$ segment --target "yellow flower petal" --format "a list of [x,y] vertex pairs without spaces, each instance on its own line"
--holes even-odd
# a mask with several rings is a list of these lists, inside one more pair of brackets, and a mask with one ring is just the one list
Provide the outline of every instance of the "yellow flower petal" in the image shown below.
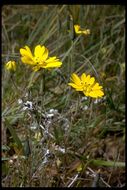
[[32,53],[29,47],[27,46],[25,46],[25,47],[27,51],[28,53],[29,51],[29,55],[33,58]]
[[89,96],[89,93],[85,91],[83,91],[83,92],[85,96]]
[[39,57],[44,53],[45,49],[45,47],[43,45],[41,48],[41,45],[37,45],[35,48],[34,52],[34,56]]
[[43,64],[43,68],[47,68],[60,67],[62,64],[62,62],[58,61],[60,60],[55,57],[50,57],[50,58],[46,60],[44,66]]
[[20,49],[20,53],[22,56],[26,56],[31,58],[32,60],[33,58],[30,48],[28,46],[24,46],[26,47]]
[[90,34],[90,30],[88,29],[84,30],[81,32],[86,35],[89,35]]
[[74,88],[78,91],[82,91],[82,89],[83,91],[82,86],[79,86],[73,83],[68,83],[68,85],[72,86]]
[[91,91],[89,94],[89,96],[95,98],[101,97],[105,94],[100,90],[94,90],[96,91]]
[[81,81],[77,74],[73,73],[71,76],[71,80],[77,85],[81,85]]
[[56,56],[52,57],[49,57],[46,61],[46,63],[49,63],[55,61],[59,61],[59,59],[56,59]]
[[34,53],[36,61],[39,62],[43,60],[44,61],[47,59],[48,55],[48,49],[44,46],[41,47],[41,45],[37,45],[35,48]]
[[49,53],[47,48],[45,48],[45,51],[42,56],[42,59],[45,60],[49,57],[48,56]]
[[37,64],[31,59],[32,58],[25,56],[27,57],[23,56],[25,57],[21,57],[21,61],[26,64],[33,65]]
[[20,49],[20,53],[22,57],[21,58],[22,62],[27,64],[31,64],[31,65],[35,64],[34,59],[31,52],[30,48],[28,46],[24,46],[26,47]]
[[78,34],[82,32],[78,30],[80,30],[80,26],[78,25],[74,25],[75,32]]
[[102,86],[99,86],[99,83],[95,83],[95,84],[92,88],[93,90],[97,90],[102,89]]
[[89,84],[90,79],[90,75],[86,76],[86,83]]
[[86,81],[86,74],[84,72],[81,76],[81,79],[84,84]]
[[46,63],[48,64],[42,67],[44,68],[50,68],[57,67],[61,67],[62,63],[63,62],[52,62],[50,63]]
[[89,84],[93,85],[95,81],[95,78],[93,77],[91,77],[89,81]]

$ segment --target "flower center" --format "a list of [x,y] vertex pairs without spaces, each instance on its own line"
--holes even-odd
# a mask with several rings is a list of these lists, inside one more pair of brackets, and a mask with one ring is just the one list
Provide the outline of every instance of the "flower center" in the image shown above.
[[34,57],[34,61],[37,63],[41,62],[40,61],[40,58],[38,57]]
[[92,91],[92,86],[89,84],[85,82],[86,83],[82,83],[84,93],[85,92],[86,93],[90,93],[91,89]]
[[47,63],[43,60],[40,59],[40,57],[34,57],[34,62],[38,65],[42,66],[46,66]]

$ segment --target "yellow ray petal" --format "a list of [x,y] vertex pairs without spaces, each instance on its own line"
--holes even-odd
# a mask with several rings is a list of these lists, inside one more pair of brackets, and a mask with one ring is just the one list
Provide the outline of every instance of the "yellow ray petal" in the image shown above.
[[77,85],[81,85],[81,81],[77,74],[73,73],[71,76],[71,80]]
[[86,81],[86,74],[84,72],[81,76],[81,79],[84,84]]
[[89,84],[90,79],[90,75],[87,75],[86,78],[86,83]]
[[35,48],[34,52],[34,56],[39,57],[44,53],[45,49],[45,47],[43,45],[41,48],[41,45],[37,45]]
[[[26,45],[25,47],[27,51],[27,53],[28,51],[31,56],[32,54],[32,53],[29,47]],[[32,57],[33,57],[33,56],[32,55]]]
[[73,83],[68,83],[68,85],[72,86],[74,88],[78,91],[82,91],[82,89],[83,91],[82,86],[79,86]]
[[93,90],[95,91],[91,91],[89,94],[89,96],[93,97],[94,98],[102,97],[104,95],[103,91],[99,90]]
[[88,83],[91,85],[93,85],[95,81],[95,78],[93,77],[91,77]]
[[49,49],[45,48],[45,46],[37,45],[35,48],[34,52],[35,58],[39,63],[41,60],[45,61],[47,59],[48,55],[48,50]]
[[43,65],[43,68],[47,68],[60,67],[62,64],[63,63],[59,61],[59,63],[57,60],[56,62],[52,62],[48,63],[45,65]]
[[56,56],[52,57],[49,57],[46,61],[46,63],[49,63],[54,61],[58,61],[60,60],[56,58]]
[[26,56],[31,58],[32,60],[33,58],[30,48],[27,46],[23,47],[25,48],[20,48],[20,53],[22,56]]
[[23,56],[25,57],[21,57],[21,61],[26,64],[33,65],[35,65],[35,63],[31,58],[26,56],[27,57]]
[[102,89],[102,86],[99,85],[99,83],[95,83],[95,84],[92,88],[93,90],[97,90]]

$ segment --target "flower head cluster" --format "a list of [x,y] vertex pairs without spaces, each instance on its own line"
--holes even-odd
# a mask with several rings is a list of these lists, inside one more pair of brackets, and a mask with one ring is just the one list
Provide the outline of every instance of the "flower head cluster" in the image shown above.
[[75,32],[76,34],[80,34],[89,35],[90,34],[90,30],[89,29],[81,30],[80,26],[78,25],[74,25]]
[[10,61],[5,64],[5,68],[8,70],[16,71],[16,62],[14,61]]
[[37,45],[34,50],[34,54],[33,55],[29,47],[28,46],[24,46],[26,47],[20,49],[20,53],[22,57],[21,58],[22,62],[24,63],[32,66],[34,71],[37,71],[43,68],[51,68],[60,67],[62,64],[59,59],[54,56],[55,57],[48,57],[49,51],[48,53],[48,49],[45,46]]
[[78,75],[74,73],[73,73],[71,77],[72,82],[67,84],[71,86],[74,88],[75,88],[76,91],[82,91],[86,97],[87,96],[94,98],[98,98],[103,96],[104,95],[103,88],[103,87],[99,85],[100,84],[95,82],[95,78],[94,77],[90,77],[90,75],[86,75],[84,72],[81,76],[82,77],[78,77]]

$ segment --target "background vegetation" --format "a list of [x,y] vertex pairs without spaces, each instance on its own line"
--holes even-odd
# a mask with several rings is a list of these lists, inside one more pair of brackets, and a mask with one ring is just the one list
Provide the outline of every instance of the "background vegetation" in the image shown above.
[[[2,7],[2,110],[2,186],[7,187],[77,187],[105,186],[108,187],[123,187],[125,184],[125,93],[125,7],[117,5],[31,5],[8,5]],[[45,45],[49,50],[51,56],[57,55],[63,63],[62,68],[33,73],[29,67],[21,62],[19,53],[19,49],[27,44],[32,50],[37,44]],[[67,84],[70,80],[70,76],[73,71],[80,75],[84,72],[93,76],[99,81],[104,88],[105,97],[98,101],[83,97],[83,93],[76,92]],[[82,28],[90,29],[91,33],[89,36],[74,36],[73,29],[73,24],[80,24]],[[5,63],[10,60],[15,60],[17,64],[16,72],[12,73],[4,69]],[[31,102],[33,108],[31,111],[29,102]]]

